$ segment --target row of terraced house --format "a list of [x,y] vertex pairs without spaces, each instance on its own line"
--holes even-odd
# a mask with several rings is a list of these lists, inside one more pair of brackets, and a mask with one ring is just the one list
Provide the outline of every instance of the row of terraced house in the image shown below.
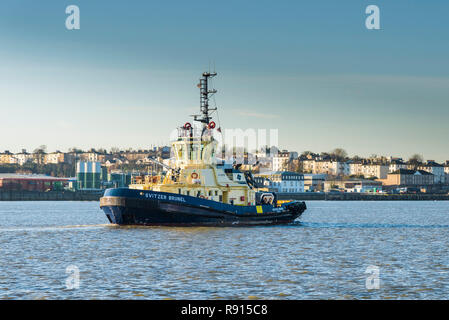
[[[333,158],[327,155],[311,154],[305,155],[295,158],[295,154],[283,151],[273,157],[273,171],[293,170],[296,169],[304,173],[315,174],[324,174],[330,176],[344,176],[361,177],[371,179],[376,179],[386,184],[397,184],[393,182],[411,181],[409,176],[413,176],[417,177],[428,176],[424,178],[416,178],[416,184],[449,184],[449,160],[442,164],[438,163],[433,160],[428,160],[424,163],[410,162],[406,162],[399,158],[388,158],[384,157],[369,159],[347,159],[341,160]],[[398,174],[403,178],[396,178]],[[396,183],[399,184],[409,184],[407,183]]]
[[150,157],[155,157],[168,158],[170,155],[170,147],[159,147],[149,150],[122,151],[112,152],[97,151],[93,149],[85,152],[81,151],[73,152],[64,152],[58,151],[47,153],[42,151],[30,153],[24,149],[18,153],[12,153],[6,150],[0,154],[0,164],[14,164],[23,165],[27,163],[46,164],[63,164],[61,163],[74,164],[79,161],[99,162],[107,166],[112,165],[132,162],[143,163]]
[[[315,154],[311,153],[299,156],[297,152],[290,152],[286,150],[276,150],[276,153],[259,152],[245,156],[245,162],[249,163],[253,162],[259,165],[250,164],[242,166],[256,173],[260,173],[258,177],[271,180],[269,186],[282,192],[301,192],[305,189],[310,190],[318,190],[320,185],[324,186],[324,181],[338,180],[350,178],[355,179],[369,179],[379,181],[383,186],[396,185],[430,185],[449,184],[449,161],[443,164],[430,160],[423,163],[411,162],[406,162],[399,158],[388,158],[384,157],[363,159],[359,158],[348,159],[348,158],[339,159],[326,154]],[[63,163],[74,164],[78,161],[100,162],[104,166],[113,169],[118,165],[132,162],[136,164],[148,165],[153,163],[150,159],[155,157],[165,162],[170,160],[170,147],[159,147],[148,150],[135,150],[108,152],[92,149],[85,152],[79,151],[63,152],[59,151],[48,153],[42,151],[29,153],[24,150],[16,154],[6,151],[0,154],[0,164],[15,164],[22,165],[29,162],[41,164],[56,164]],[[369,184],[369,180],[363,183]]]

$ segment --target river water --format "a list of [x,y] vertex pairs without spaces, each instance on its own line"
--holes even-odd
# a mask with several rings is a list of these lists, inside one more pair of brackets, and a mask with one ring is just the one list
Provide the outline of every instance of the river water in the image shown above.
[[0,202],[0,299],[295,299],[447,299],[449,295],[449,202],[411,201],[374,202],[308,201],[308,209],[296,223],[286,226],[239,228],[211,228],[121,227],[110,225],[96,202]]

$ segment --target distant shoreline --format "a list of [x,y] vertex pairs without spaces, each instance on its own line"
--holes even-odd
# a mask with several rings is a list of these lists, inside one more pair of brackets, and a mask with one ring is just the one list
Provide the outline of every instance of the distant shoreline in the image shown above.
[[[449,201],[449,195],[445,194],[372,194],[350,193],[333,194],[325,193],[314,193],[309,192],[305,193],[278,193],[278,200],[322,201]],[[98,201],[102,195],[102,192],[98,192],[78,191],[74,192],[68,191],[52,191],[48,192],[26,191],[0,191],[0,201]]]

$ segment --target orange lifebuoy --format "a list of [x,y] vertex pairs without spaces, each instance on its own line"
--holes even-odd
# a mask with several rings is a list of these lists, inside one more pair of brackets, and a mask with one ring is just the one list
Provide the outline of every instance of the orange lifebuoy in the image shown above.
[[200,198],[205,199],[207,198],[203,195],[200,195]]
[[214,129],[216,125],[215,122],[211,121],[208,125],[209,130],[210,129]]
[[195,172],[194,171],[191,175],[192,179],[194,179],[198,178],[198,174]]
[[184,125],[184,129],[188,130],[189,129],[191,128],[191,124],[188,122],[187,121]]

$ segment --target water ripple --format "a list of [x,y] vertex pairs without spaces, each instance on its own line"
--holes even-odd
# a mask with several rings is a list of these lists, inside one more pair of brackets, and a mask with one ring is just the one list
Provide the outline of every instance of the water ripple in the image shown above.
[[[449,291],[449,269],[447,229],[449,225],[448,204],[444,202],[318,202],[308,202],[308,209],[299,222],[284,226],[240,228],[210,228],[122,227],[109,224],[95,202],[0,202],[0,299],[424,299],[446,299]],[[366,289],[367,269],[370,265],[379,267],[380,289]],[[79,289],[67,289],[68,265],[79,269],[80,283]]]

